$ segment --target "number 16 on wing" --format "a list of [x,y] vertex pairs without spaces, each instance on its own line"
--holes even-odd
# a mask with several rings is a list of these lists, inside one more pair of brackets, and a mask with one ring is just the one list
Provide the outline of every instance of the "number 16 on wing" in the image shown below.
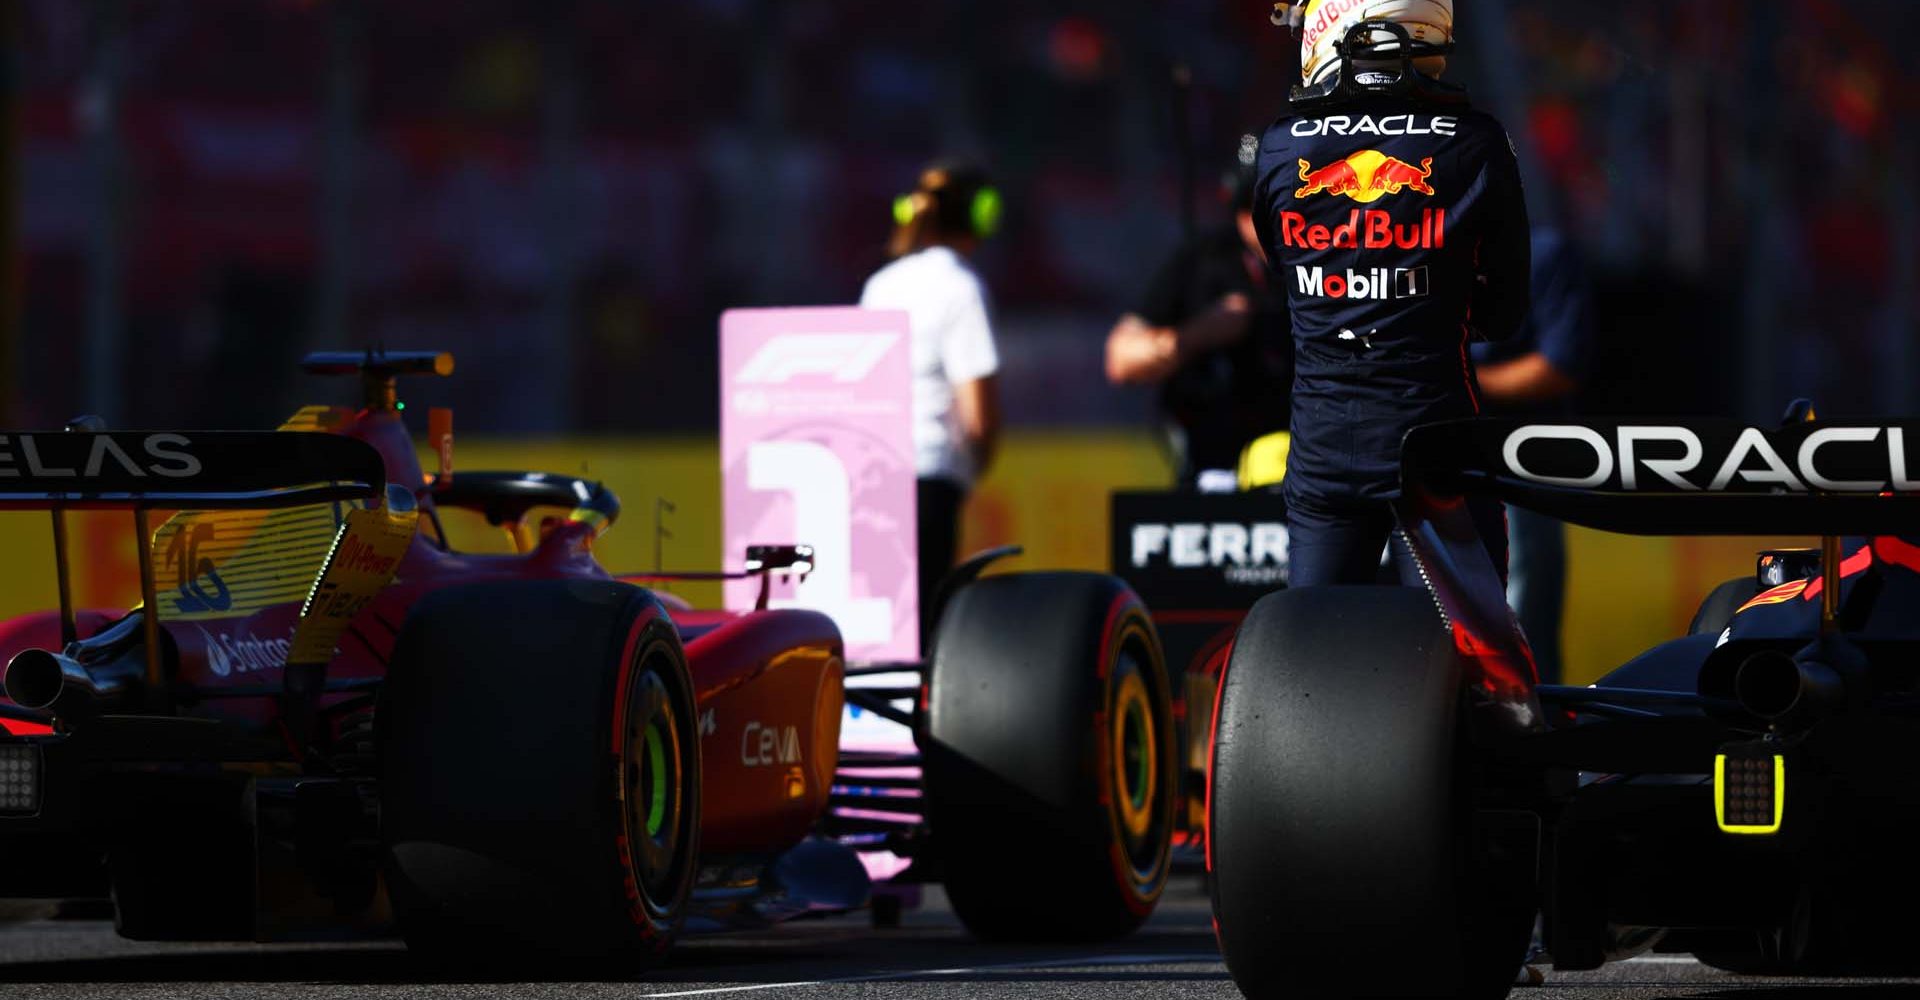
[[[804,544],[815,548],[815,570],[802,582],[774,586],[773,607],[809,607],[832,616],[842,633],[850,660],[911,660],[919,656],[914,463],[911,434],[912,405],[911,344],[906,313],[845,308],[729,310],[721,322],[721,420],[725,553],[737,561],[751,544]],[[759,585],[752,581],[729,584],[728,607],[751,608]]]

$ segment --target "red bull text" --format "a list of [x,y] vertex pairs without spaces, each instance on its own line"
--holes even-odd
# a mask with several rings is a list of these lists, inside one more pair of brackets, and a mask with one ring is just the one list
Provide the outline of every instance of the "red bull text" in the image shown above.
[[1351,210],[1348,223],[1331,227],[1321,224],[1309,224],[1305,216],[1299,212],[1284,211],[1279,214],[1279,230],[1284,246],[1322,251],[1328,248],[1426,250],[1443,248],[1445,243],[1446,209],[1422,208],[1419,222],[1400,224],[1394,222],[1390,213],[1379,209]]

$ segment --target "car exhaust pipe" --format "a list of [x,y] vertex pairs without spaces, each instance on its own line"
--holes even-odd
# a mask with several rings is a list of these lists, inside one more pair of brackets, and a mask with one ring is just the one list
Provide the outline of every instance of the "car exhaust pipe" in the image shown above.
[[1808,725],[1845,703],[1845,686],[1840,674],[1828,664],[1806,656],[1791,656],[1782,651],[1769,649],[1749,655],[1736,670],[1733,683],[1735,699],[1745,710],[1784,729]]
[[48,712],[56,717],[67,718],[89,715],[108,710],[124,701],[131,688],[125,678],[108,674],[95,674],[79,662],[67,656],[40,649],[27,649],[16,655],[6,666],[3,682],[6,696],[24,709]]

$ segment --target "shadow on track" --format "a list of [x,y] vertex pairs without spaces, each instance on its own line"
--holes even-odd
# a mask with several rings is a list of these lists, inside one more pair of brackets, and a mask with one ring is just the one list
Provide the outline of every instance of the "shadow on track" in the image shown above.
[[[1894,985],[1890,983],[1808,983],[1804,985],[1787,985],[1783,983],[1777,987],[1755,987],[1723,988],[1714,992],[1691,992],[1685,995],[1692,1000],[1912,1000],[1920,995],[1920,985]],[[1513,996],[1522,996],[1518,989]]]
[[1084,957],[1091,965],[1117,957],[1212,954],[1211,934],[1148,933],[1099,947],[1001,945],[956,936],[951,932],[872,932],[861,928],[813,926],[809,931],[698,937],[685,940],[658,966],[640,972],[594,963],[515,964],[459,967],[423,962],[396,945],[162,945],[140,954],[33,957],[0,962],[0,984],[216,983],[390,985],[541,983],[628,983],[670,986],[677,983],[778,983],[805,980],[918,978],[934,970],[958,970],[935,977],[942,982],[1095,981],[1148,982],[1219,978],[1221,974],[1098,972],[1067,968],[1019,970],[1026,963],[1061,966]]

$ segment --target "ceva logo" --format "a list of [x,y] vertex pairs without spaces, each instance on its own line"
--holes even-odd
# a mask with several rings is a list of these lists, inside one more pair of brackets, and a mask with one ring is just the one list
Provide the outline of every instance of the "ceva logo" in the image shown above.
[[767,726],[755,720],[743,729],[741,744],[741,760],[746,767],[798,764],[801,760],[801,750],[796,726]]
[[835,382],[846,384],[864,380],[899,339],[898,334],[822,333],[818,334],[792,334],[775,337],[764,345],[736,376],[736,382],[743,384],[782,384],[802,376],[830,377]]

